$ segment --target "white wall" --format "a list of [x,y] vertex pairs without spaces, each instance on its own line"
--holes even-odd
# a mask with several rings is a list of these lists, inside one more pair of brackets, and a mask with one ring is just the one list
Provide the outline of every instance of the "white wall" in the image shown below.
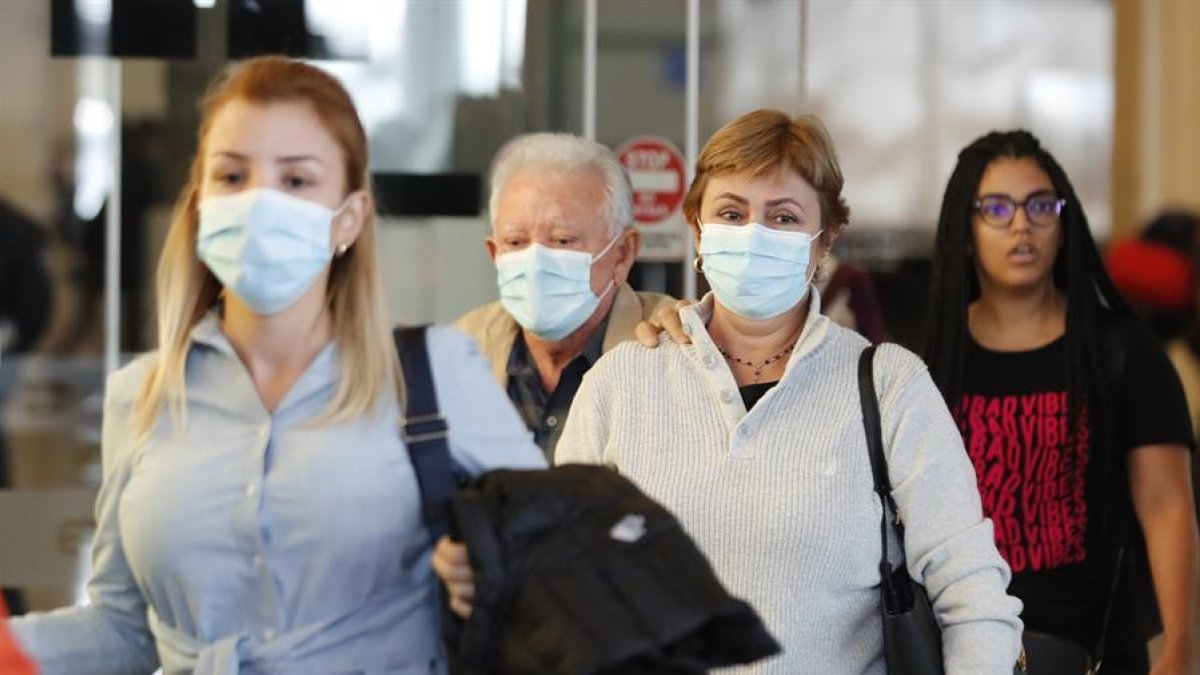
[[380,257],[391,318],[397,323],[412,324],[452,321],[473,307],[496,300],[495,269],[484,248],[484,239],[489,233],[489,226],[483,217],[473,218],[436,217],[432,218],[385,218],[380,221]]

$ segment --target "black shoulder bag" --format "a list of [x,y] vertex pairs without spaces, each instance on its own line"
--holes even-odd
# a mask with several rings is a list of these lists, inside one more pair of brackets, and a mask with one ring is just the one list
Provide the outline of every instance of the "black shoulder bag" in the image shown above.
[[[882,442],[880,416],[873,378],[873,358],[876,348],[873,344],[866,348],[860,356],[858,371],[860,401],[875,489],[882,506],[880,529],[882,553],[879,568],[881,579],[881,603],[885,659],[889,675],[943,675],[944,669],[940,630],[924,588],[912,580],[903,559],[904,532],[893,497]],[[900,541],[901,562],[893,571],[889,559],[888,522],[889,512]]]
[[[944,675],[944,666],[940,626],[937,622],[924,587],[910,578],[903,555],[904,528],[891,494],[892,490],[883,447],[878,401],[873,380],[873,357],[877,346],[871,345],[861,353],[858,368],[860,401],[875,489],[881,503],[881,559],[879,565],[881,581],[881,607],[885,661],[889,675]],[[888,525],[889,513],[900,542],[900,563],[893,571],[889,558]],[[1013,673],[1025,673],[1023,653]]]

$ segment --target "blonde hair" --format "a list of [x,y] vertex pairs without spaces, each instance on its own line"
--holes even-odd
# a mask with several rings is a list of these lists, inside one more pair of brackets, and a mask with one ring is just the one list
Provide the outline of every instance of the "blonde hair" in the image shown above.
[[694,178],[685,197],[682,207],[686,220],[693,229],[697,228],[700,206],[708,180],[713,175],[748,172],[760,177],[782,168],[796,173],[811,185],[818,194],[822,218],[822,237],[826,240],[839,233],[849,220],[850,209],[841,195],[844,181],[832,142],[822,122],[815,115],[803,115],[793,118],[778,110],[760,109],[743,115],[718,130],[705,145],[697,160]]
[[186,423],[186,362],[192,329],[218,301],[222,285],[196,255],[198,193],[204,172],[203,161],[205,139],[217,112],[229,101],[244,100],[262,104],[297,101],[309,103],[343,151],[347,194],[363,190],[370,200],[367,216],[355,245],[332,261],[326,294],[340,359],[337,387],[328,409],[318,422],[329,423],[342,421],[373,410],[379,398],[402,390],[399,366],[392,340],[376,253],[376,226],[369,174],[366,136],[349,95],[336,79],[318,68],[290,59],[275,56],[255,58],[233,66],[214,82],[202,101],[197,152],[191,166],[190,175],[176,203],[158,267],[156,279],[158,354],[138,394],[134,410],[134,429],[140,439],[147,437],[165,408],[177,425]]

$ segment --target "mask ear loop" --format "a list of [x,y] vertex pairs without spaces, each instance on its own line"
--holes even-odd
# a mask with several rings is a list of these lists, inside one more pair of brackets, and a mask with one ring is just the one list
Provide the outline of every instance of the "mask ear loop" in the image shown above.
[[593,263],[607,254],[622,237],[624,233],[624,229],[610,241],[602,251],[591,258],[591,262]]
[[[617,242],[621,240],[625,232],[624,229],[611,240],[601,252],[593,256],[589,262],[589,272],[590,266],[609,252],[614,247]],[[609,282],[605,289],[597,297],[600,301],[607,295],[609,291],[615,289],[615,278],[609,280]]]
[[[811,272],[806,274],[806,288],[805,293],[807,294],[812,293],[815,289],[813,281],[820,267],[820,263],[814,264],[810,259],[809,264],[812,268]],[[824,232],[824,228],[820,228],[816,233],[808,236],[810,252],[812,249],[812,242],[818,238]]]

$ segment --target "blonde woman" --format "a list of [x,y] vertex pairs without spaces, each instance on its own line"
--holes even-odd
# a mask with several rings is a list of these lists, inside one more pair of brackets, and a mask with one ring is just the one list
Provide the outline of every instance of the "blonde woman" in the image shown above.
[[[161,664],[166,673],[439,673],[445,670],[437,627],[436,585],[429,569],[429,538],[420,521],[418,487],[397,427],[399,368],[381,295],[364,131],[345,89],[325,72],[295,61],[270,57],[243,62],[218,81],[204,100],[198,150],[158,267],[159,350],[111,375],[106,393],[103,445],[104,480],[97,503],[91,605],[13,620],[12,631],[45,673],[149,673]],[[434,327],[429,336],[431,364],[456,461],[472,474],[495,466],[536,467],[544,460],[468,338],[450,328]]]

